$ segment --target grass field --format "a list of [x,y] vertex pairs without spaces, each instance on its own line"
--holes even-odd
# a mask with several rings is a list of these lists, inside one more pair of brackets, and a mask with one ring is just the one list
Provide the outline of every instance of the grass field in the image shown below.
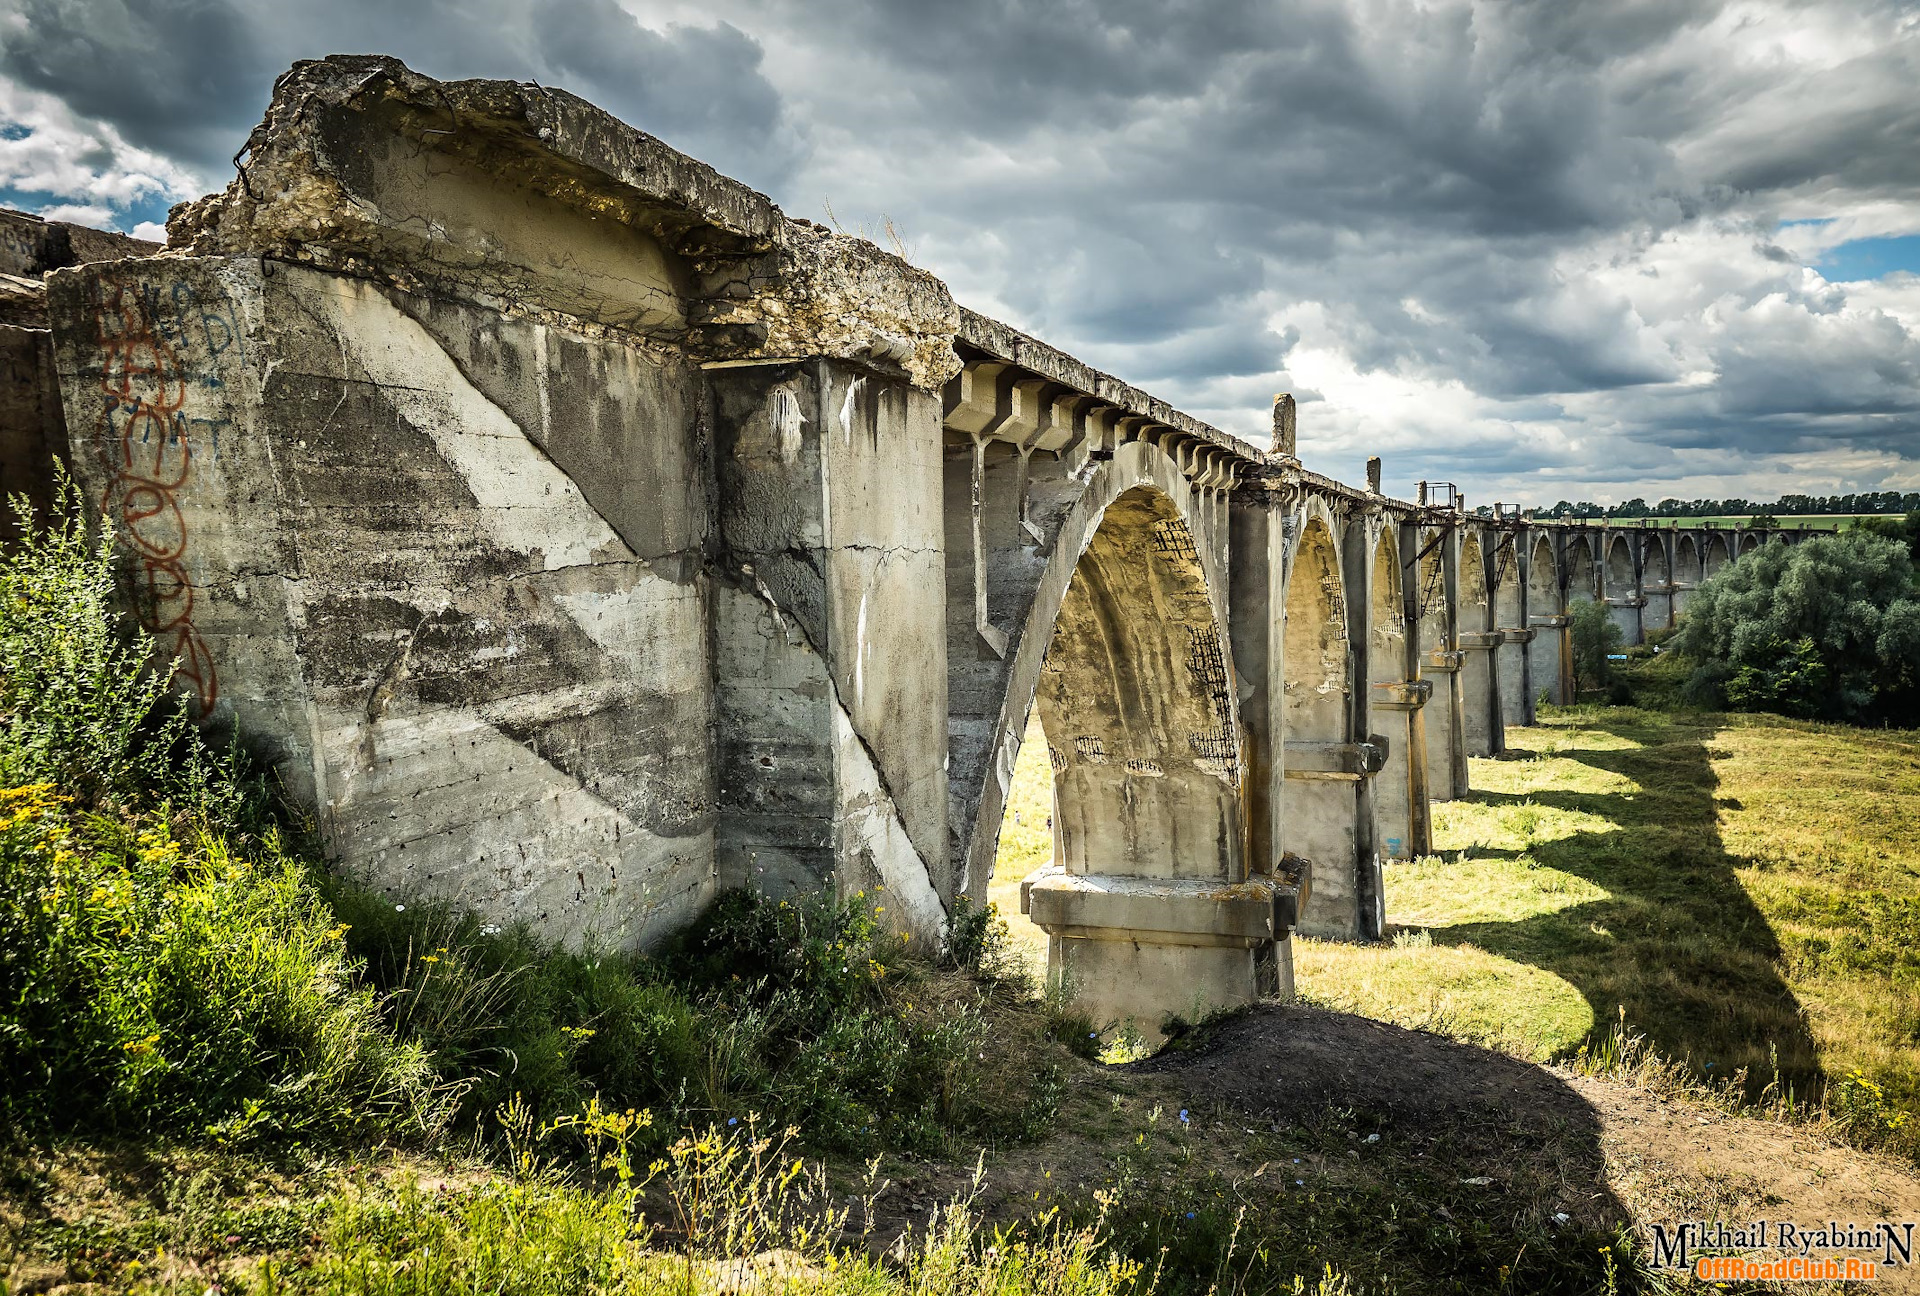
[[1473,762],[1473,796],[1436,808],[1436,856],[1389,871],[1388,920],[1399,930],[1391,947],[1297,942],[1299,986],[1310,997],[1409,1025],[1425,1025],[1544,1060],[1565,1055],[1621,1018],[1665,1055],[1714,1078],[1747,1069],[1752,1090],[1775,1074],[1804,1094],[1825,1083],[1872,1095],[1850,1073],[1881,1087],[1889,1114],[1920,1105],[1920,840],[1920,736],[1799,723],[1760,716],[1693,716],[1586,707],[1509,733],[1510,759]]
[[[1748,515],[1692,518],[1650,517],[1645,519],[1635,518],[1591,518],[1566,520],[1623,526],[1638,526],[1643,520],[1651,527],[1689,527],[1710,523],[1718,527],[1744,526],[1752,519]],[[1877,517],[1897,520],[1903,515],[1882,513],[1847,515],[1793,515],[1776,517],[1775,524],[1781,529],[1830,528],[1844,526],[1864,517]]]
[[[1920,735],[1816,725],[1761,716],[1705,716],[1593,707],[1556,713],[1534,728],[1510,729],[1508,758],[1473,761],[1471,797],[1435,806],[1436,855],[1388,871],[1389,945],[1295,941],[1297,984],[1308,999],[1406,1025],[1428,1028],[1539,1061],[1566,1057],[1624,1022],[1665,1055],[1712,1079],[1747,1071],[1753,1093],[1776,1075],[1802,1096],[1854,1073],[1882,1089],[1889,1114],[1920,1107],[1920,802]],[[1047,768],[1037,728],[1022,753],[1002,844],[996,897],[1041,960],[1045,938],[1017,915],[1017,879],[1049,856]]]

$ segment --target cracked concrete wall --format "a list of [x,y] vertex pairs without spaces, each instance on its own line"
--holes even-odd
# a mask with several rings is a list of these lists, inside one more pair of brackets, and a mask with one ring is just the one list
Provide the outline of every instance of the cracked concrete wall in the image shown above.
[[723,880],[780,893],[838,885],[843,892],[884,886],[894,901],[885,907],[906,931],[937,933],[957,887],[947,852],[943,574],[939,409],[928,392],[851,365],[817,362],[727,367],[712,373],[718,413],[719,575],[723,584],[715,603],[722,806],[719,863]]
[[[395,895],[444,894],[498,922],[525,921],[552,938],[640,946],[669,930],[710,894],[714,879],[706,584],[696,557],[706,538],[703,384],[688,362],[351,279],[239,257],[130,262],[54,276],[52,303],[74,466],[126,541],[138,613],[209,717],[264,745],[293,794],[315,807],[328,854],[338,866]],[[619,477],[636,470],[651,487],[635,491]]]
[[[175,213],[164,259],[61,276],[54,311],[69,441],[127,544],[133,607],[211,723],[239,727],[317,813],[332,860],[395,894],[431,891],[566,940],[642,946],[678,924],[722,882],[892,891],[901,927],[937,938],[955,882],[947,848],[939,386],[956,370],[957,311],[942,282],[874,246],[785,217],[770,201],[564,92],[500,81],[434,82],[390,59],[339,57],[298,64],[281,81],[232,185]],[[773,440],[748,447],[750,422]]]

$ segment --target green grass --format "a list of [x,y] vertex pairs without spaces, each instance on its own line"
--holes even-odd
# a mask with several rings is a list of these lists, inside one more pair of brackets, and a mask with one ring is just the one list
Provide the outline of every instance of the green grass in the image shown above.
[[[1650,527],[1696,527],[1708,524],[1722,528],[1745,527],[1754,515],[1689,518],[1656,517],[1638,518],[1571,518],[1564,521],[1623,527],[1638,527],[1643,521]],[[1828,528],[1847,525],[1860,518],[1890,518],[1898,521],[1902,514],[1878,513],[1851,515],[1794,515],[1776,516],[1775,525],[1779,529]]]
[[[1300,942],[1300,985],[1308,995],[1405,1024],[1431,1025],[1544,1060],[1596,1043],[1619,1022],[1703,1079],[1746,1074],[1749,1093],[1776,1078],[1806,1098],[1857,1074],[1883,1090],[1887,1112],[1920,1106],[1920,839],[1920,737],[1750,716],[1663,714],[1624,708],[1584,708],[1546,716],[1538,728],[1508,730],[1512,758],[1473,762],[1471,797],[1435,808],[1435,857],[1388,871],[1388,920],[1407,932],[1388,948]],[[1911,1129],[1862,1129],[1911,1151]]]

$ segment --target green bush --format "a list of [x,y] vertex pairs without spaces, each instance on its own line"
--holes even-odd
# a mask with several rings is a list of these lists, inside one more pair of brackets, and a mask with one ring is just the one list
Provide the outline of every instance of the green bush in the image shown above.
[[851,1152],[898,1146],[933,1151],[958,1135],[1033,1136],[1043,1128],[1057,1107],[1065,1050],[1053,1041],[1065,1021],[1022,980],[997,978],[1004,928],[983,931],[973,970],[922,956],[882,928],[866,898],[771,901],[748,891],[727,892],[657,957],[552,948],[518,931],[497,931],[440,904],[392,902],[336,882],[333,904],[397,1035],[425,1046],[444,1081],[466,1085],[460,1125],[481,1128],[500,1105],[517,1099],[538,1119],[555,1119],[596,1097],[608,1107],[650,1109],[657,1115],[647,1139],[660,1147],[679,1129],[759,1115],[798,1127],[810,1146]]
[[229,823],[258,811],[229,763],[206,753],[179,696],[170,694],[167,674],[150,668],[148,647],[115,612],[116,584],[110,534],[89,535],[79,490],[63,476],[58,485],[56,512],[41,525],[20,496],[10,500],[22,535],[0,565],[0,787],[53,783],[86,810],[168,804]]
[[1677,645],[1696,669],[1687,687],[1690,699],[1701,705],[1775,711],[1800,717],[1855,722],[1920,723],[1920,593],[1915,587],[1913,564],[1905,544],[1858,529],[1792,544],[1765,544],[1703,582],[1690,599]]
[[427,1131],[438,1126],[446,1105],[419,1047],[399,1044],[382,1028],[373,995],[357,986],[335,920],[300,862],[288,855],[231,760],[208,750],[160,671],[117,619],[110,535],[89,536],[77,489],[62,480],[57,515],[38,526],[16,499],[24,535],[0,563],[0,1076],[0,1113],[25,1128],[151,1130],[232,1138],[274,1133],[302,1138]]
[[1569,620],[1576,692],[1605,688],[1614,680],[1610,656],[1621,648],[1623,635],[1605,602],[1588,599],[1572,603]]
[[182,843],[164,821],[149,817],[118,821],[82,814],[47,784],[0,790],[0,1075],[0,1110],[17,1126],[54,1130],[117,1129],[236,1140],[431,1133],[441,1125],[447,1104],[419,1047],[398,1043],[382,1028],[371,992],[357,987],[336,923],[299,864],[267,844],[254,859],[235,854],[215,837]]

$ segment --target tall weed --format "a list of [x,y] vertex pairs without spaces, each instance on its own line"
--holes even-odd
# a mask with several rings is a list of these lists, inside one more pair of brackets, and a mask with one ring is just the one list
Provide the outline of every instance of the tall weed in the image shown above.
[[300,864],[268,844],[254,857],[238,855],[213,836],[182,842],[159,817],[112,820],[83,814],[48,784],[0,790],[0,1075],[0,1112],[28,1129],[154,1131],[234,1141],[432,1133],[441,1126],[447,1104],[420,1047],[396,1042],[382,1027],[371,991],[358,987],[337,925]]

